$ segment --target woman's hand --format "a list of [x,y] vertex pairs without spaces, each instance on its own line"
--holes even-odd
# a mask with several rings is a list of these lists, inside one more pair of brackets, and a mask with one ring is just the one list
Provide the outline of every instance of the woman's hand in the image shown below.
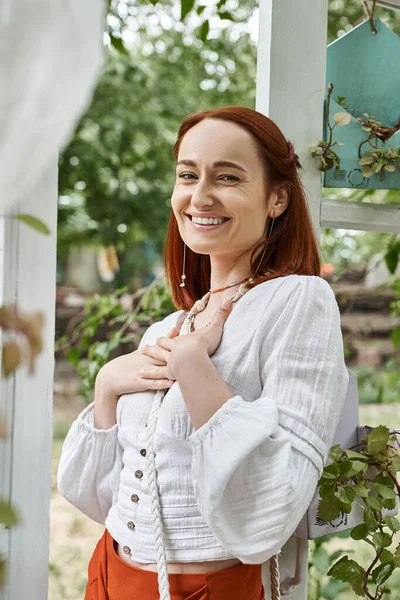
[[[176,372],[177,364],[186,358],[194,352],[203,351],[207,352],[208,356],[212,356],[221,342],[224,324],[232,309],[232,304],[230,301],[227,308],[220,307],[214,314],[209,325],[201,328],[187,335],[178,336],[174,335],[164,336],[157,338],[155,345],[147,345],[142,350],[146,355],[166,364],[165,371],[167,379],[176,380]],[[147,368],[146,366],[140,373],[143,378],[152,378],[158,374],[158,367],[153,367]]]
[[[167,361],[154,358],[143,352],[143,347],[131,353],[117,357],[104,365],[99,371],[96,378],[95,389],[95,397],[99,399],[107,398],[107,402],[112,400],[117,401],[119,397],[124,394],[152,390],[166,389],[171,386],[174,382],[168,378],[166,367]],[[153,373],[151,378],[143,378],[139,372],[143,369],[149,370],[154,369]],[[175,327],[166,334],[165,339],[171,339],[179,333]]]

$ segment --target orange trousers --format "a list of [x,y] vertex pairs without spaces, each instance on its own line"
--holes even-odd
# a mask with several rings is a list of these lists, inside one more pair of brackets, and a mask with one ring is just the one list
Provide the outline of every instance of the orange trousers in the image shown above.
[[[84,600],[159,600],[158,581],[158,576],[157,572],[140,569],[126,563],[118,556],[113,539],[106,528],[104,534],[98,542],[88,565],[88,580]],[[214,572],[194,574],[169,574],[169,579],[171,600],[265,600],[261,574],[261,565],[253,565],[242,564]]]

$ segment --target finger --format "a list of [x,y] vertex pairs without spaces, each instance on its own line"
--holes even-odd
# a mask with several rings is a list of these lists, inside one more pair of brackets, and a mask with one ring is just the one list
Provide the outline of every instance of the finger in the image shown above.
[[178,328],[174,326],[166,335],[166,337],[172,338],[179,334],[179,332]]
[[149,379],[145,381],[148,388],[149,389],[161,389],[170,388],[175,382],[169,379]]
[[169,353],[172,349],[173,345],[176,341],[168,337],[164,336],[161,336],[156,339],[156,343],[159,347],[169,351]]
[[160,380],[162,379],[166,379],[165,374],[165,365],[163,366],[154,366],[144,367],[139,370],[139,376],[144,379],[156,379]]
[[225,299],[220,306],[215,312],[211,320],[211,325],[215,325],[223,327],[227,318],[232,310],[233,304],[229,299]]
[[142,353],[146,356],[159,362],[163,363],[167,363],[169,356],[169,351],[157,344],[153,345],[145,345],[142,349]]

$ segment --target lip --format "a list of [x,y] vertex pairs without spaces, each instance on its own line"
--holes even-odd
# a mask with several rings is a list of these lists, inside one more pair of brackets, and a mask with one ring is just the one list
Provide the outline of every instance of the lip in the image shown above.
[[189,215],[186,215],[187,218],[191,226],[195,229],[199,231],[213,231],[217,229],[221,228],[231,220],[229,219],[220,224],[216,225],[203,225],[196,223],[195,223],[190,219]]

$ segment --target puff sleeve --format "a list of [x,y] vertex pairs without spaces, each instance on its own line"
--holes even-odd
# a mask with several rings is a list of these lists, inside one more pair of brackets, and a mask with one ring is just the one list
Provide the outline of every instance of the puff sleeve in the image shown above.
[[[57,471],[57,488],[61,495],[69,502],[94,521],[103,524],[111,507],[116,500],[119,484],[120,473],[122,469],[122,456],[123,450],[118,439],[118,423],[106,430],[98,429],[94,426],[94,402],[91,402],[78,416],[71,426],[64,441]],[[139,344],[139,349],[147,343],[151,331],[156,322],[146,330]]]
[[339,311],[333,291],[326,281],[316,276],[291,277],[279,287],[262,316],[259,358],[262,395],[254,400],[238,395],[231,398],[214,413],[211,418],[190,436],[193,454],[192,477],[196,500],[204,519],[221,544],[245,564],[260,564],[279,551],[293,533],[310,504],[329,452],[345,400],[349,377],[345,363]]

